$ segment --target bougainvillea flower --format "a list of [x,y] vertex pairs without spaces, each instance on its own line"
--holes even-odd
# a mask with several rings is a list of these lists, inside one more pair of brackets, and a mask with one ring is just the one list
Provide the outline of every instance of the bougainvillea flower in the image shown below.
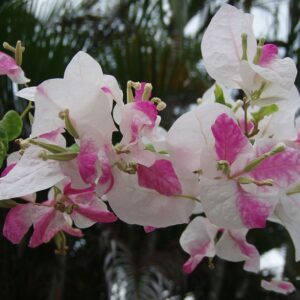
[[[135,93],[134,101],[126,104],[122,107],[119,107],[118,117],[118,121],[122,135],[122,139],[119,144],[119,157],[126,162],[136,162],[148,166],[152,165],[155,159],[155,151],[160,151],[154,148],[154,144],[158,146],[158,148],[163,145],[165,138],[165,133],[159,130],[160,117],[158,113],[156,105],[149,100],[151,95],[149,92],[148,99],[141,100],[146,84],[142,82],[140,89],[136,90]],[[151,144],[152,151],[148,151],[147,146]]]
[[16,244],[20,243],[24,236],[32,225],[34,225],[34,232],[29,243],[29,247],[36,247],[51,240],[60,230],[72,235],[80,237],[83,235],[81,231],[72,227],[61,212],[57,212],[52,206],[52,201],[43,202],[43,206],[31,203],[25,204],[20,204],[10,210],[7,214],[3,230],[3,235],[13,243]]
[[122,152],[120,156],[124,161],[134,161],[148,166],[152,164],[155,159],[155,155],[150,151],[144,151],[145,147],[142,137],[151,137],[152,133],[156,128],[157,112],[156,106],[152,103],[148,101],[143,101],[139,102],[134,102],[126,104],[121,110],[120,132],[122,133],[122,139],[120,143],[121,151],[128,155],[122,155]]
[[144,226],[151,226],[156,228],[169,226],[182,223],[187,223],[195,205],[193,198],[185,197],[192,194],[195,198],[198,194],[198,183],[195,174],[185,172],[175,167],[169,160],[163,159],[158,159],[152,166],[148,167],[141,165],[137,165],[137,174],[129,174],[118,170],[114,170],[114,188],[106,195],[109,203],[113,210],[120,219],[130,224],[136,224]]
[[26,79],[24,72],[21,68],[12,57],[2,52],[0,52],[0,75],[6,75],[14,82],[18,84],[25,84],[29,82],[30,81],[27,77]]
[[[229,112],[227,106],[216,104],[202,104],[198,109],[184,115],[177,120],[169,132],[168,141],[172,149],[171,153],[182,157],[186,153],[185,165],[190,166],[190,170],[200,170],[200,197],[204,211],[210,221],[221,227],[235,229],[243,227],[251,228],[256,227],[264,227],[267,219],[272,213],[280,197],[276,188],[270,190],[262,186],[265,180],[278,188],[285,188],[288,181],[290,184],[298,179],[300,175],[299,163],[300,153],[294,149],[278,147],[278,152],[275,144],[268,141],[258,144],[253,147],[242,131],[235,119],[231,117],[231,113],[220,113],[221,110]],[[255,167],[248,169],[247,165],[260,159],[261,156],[266,156]],[[180,128],[186,128],[187,134],[180,134]],[[211,117],[207,122],[209,112]],[[271,150],[276,152],[270,154]]]
[[[299,180],[300,172],[299,164],[300,154],[298,151],[291,148],[285,148],[283,151],[277,152],[277,145],[267,142],[264,144],[258,144],[252,149],[255,150],[254,157],[251,150],[251,146],[247,138],[243,134],[235,121],[222,114],[218,118],[212,128],[215,141],[215,149],[218,161],[226,161],[231,169],[227,175],[219,175],[211,179],[205,178],[205,169],[203,176],[201,186],[200,198],[203,197],[202,202],[204,210],[209,218],[216,224],[223,227],[235,227],[241,220],[240,226],[244,225],[249,228],[258,227],[264,227],[266,220],[273,210],[276,203],[279,199],[276,188],[284,188]],[[266,187],[261,187],[265,180],[272,180],[273,191],[269,193]],[[245,184],[239,184],[243,182],[243,177],[258,186],[253,189]],[[259,161],[261,157],[265,157],[254,167],[247,168],[251,162]],[[250,150],[246,156],[244,154],[247,148]],[[212,187],[218,184],[218,188]]]
[[[234,7],[227,4],[224,4],[212,19],[203,37],[201,48],[204,61],[207,72],[219,83],[231,88],[242,88],[251,99],[254,100],[253,93],[260,90],[260,98],[265,98],[264,93],[272,92],[273,101],[275,102],[278,97],[278,89],[289,90],[293,86],[297,72],[295,65],[292,59],[288,58],[280,59],[277,55],[277,46],[268,44],[263,46],[257,45],[255,37],[252,29],[253,17],[249,14],[243,13]],[[256,60],[257,50],[261,46],[260,55]],[[245,42],[241,39],[244,34]]]
[[[104,74],[101,67],[98,62],[89,55],[83,51],[79,51],[73,58],[66,68],[64,75],[64,79],[74,81],[81,80],[82,84],[86,84],[90,86],[94,86],[95,88],[99,88],[105,93],[112,99],[115,100],[118,105],[123,106],[123,93],[118,84],[117,80],[111,75]],[[112,106],[112,100],[111,103]]]
[[[275,104],[268,106],[272,107],[272,111],[264,116],[258,123],[257,126],[258,132],[251,138],[256,140],[263,139],[272,139],[273,141],[289,143],[291,141],[297,141],[297,131],[300,131],[295,124],[295,114],[300,105],[300,96],[297,89],[294,85],[290,91],[285,91],[284,95],[278,94],[281,99],[285,97],[288,101],[280,101]],[[245,123],[244,119],[245,113],[242,107],[242,100],[233,101],[230,95],[233,91],[223,86],[218,85],[222,90],[225,102],[225,105],[231,105],[242,131],[245,132]],[[251,133],[254,128],[254,124],[253,115],[259,115],[263,109],[260,106],[254,105],[249,106],[247,111],[248,119],[248,132]],[[215,103],[216,99],[215,92],[216,86],[215,84],[205,92],[202,98],[202,104]],[[264,100],[264,103],[268,102],[267,91],[266,91]],[[300,122],[296,122],[296,124],[300,124]],[[264,108],[267,110],[268,107]]]
[[45,161],[40,158],[41,148],[32,144],[25,152],[10,172],[5,176],[0,179],[0,199],[6,199],[25,196],[51,187],[65,178],[65,175],[61,171],[60,166],[58,161],[51,160]]
[[216,119],[221,113],[225,112],[233,116],[233,114],[229,108],[223,105],[215,103],[209,103],[198,106],[200,107],[184,114],[179,118],[177,119],[169,130],[167,136],[167,148],[172,157],[179,158],[177,162],[181,167],[192,172],[199,170],[201,167],[201,154],[205,147],[213,147],[213,141],[211,135],[211,127],[214,123]]
[[272,291],[278,293],[280,293],[286,295],[291,293],[295,291],[296,289],[294,285],[290,282],[281,280],[272,279],[271,281],[262,280],[261,283],[261,287],[265,289],[265,290]]
[[299,235],[300,217],[300,201],[299,192],[300,192],[299,188],[300,182],[295,183],[297,184],[292,185],[284,190],[281,195],[279,204],[276,207],[272,221],[277,222],[284,226],[288,232],[293,242],[295,249],[295,260],[298,261],[300,260],[300,239]]
[[[202,260],[204,257],[208,257],[212,258],[216,255],[225,260],[234,262],[245,261],[244,269],[255,273],[259,272],[259,254],[255,247],[247,242],[246,239],[247,230],[224,230],[210,223],[208,219],[203,217],[195,217],[188,225],[180,237],[180,241],[181,247],[191,256],[184,264],[183,268],[186,273],[191,273]],[[222,233],[221,237],[216,241],[218,231]]]
[[[58,116],[67,110],[68,116],[79,135],[86,133],[89,128],[93,128],[99,131],[102,135],[110,137],[115,128],[111,114],[112,106],[112,98],[121,103],[122,93],[112,76],[103,75],[100,65],[87,54],[83,52],[79,52],[71,61],[67,67],[63,79],[53,79],[45,81],[37,87],[35,92],[31,89],[19,93],[18,95],[35,101],[35,117],[32,128],[32,136],[35,137],[61,127],[65,126],[65,121]],[[34,99],[31,98],[34,93]]]
[[6,218],[4,226],[3,233],[12,243],[19,243],[29,229],[32,224],[34,227],[34,231],[29,243],[29,247],[36,247],[43,243],[49,242],[59,231],[63,231],[71,235],[78,236],[83,236],[80,230],[72,227],[73,222],[78,228],[87,228],[97,222],[108,223],[116,221],[115,215],[108,211],[104,203],[96,197],[92,190],[73,190],[68,183],[64,189],[64,194],[60,194],[53,199],[40,203],[34,203],[20,204],[10,210]]

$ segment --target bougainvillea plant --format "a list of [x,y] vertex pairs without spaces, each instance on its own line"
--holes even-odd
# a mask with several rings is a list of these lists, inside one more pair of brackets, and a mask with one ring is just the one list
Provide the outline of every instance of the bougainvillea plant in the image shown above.
[[[33,232],[28,246],[33,248],[55,239],[60,254],[66,252],[65,235],[82,236],[82,230],[98,222],[114,222],[118,218],[127,223],[142,225],[146,232],[177,224],[188,223],[179,241],[182,247],[190,256],[183,267],[184,272],[191,273],[206,256],[211,260],[216,256],[232,262],[244,261],[244,270],[259,273],[259,253],[255,247],[247,242],[247,233],[254,228],[264,228],[267,221],[280,223],[287,229],[295,245],[296,261],[300,260],[300,126],[295,114],[299,106],[299,95],[294,83],[297,72],[293,59],[279,57],[277,47],[255,37],[252,30],[253,17],[225,4],[213,18],[204,35],[201,48],[205,67],[216,84],[204,94],[197,108],[182,115],[167,132],[160,127],[159,112],[167,106],[161,99],[152,96],[152,87],[150,83],[128,81],[126,102],[116,79],[103,73],[99,64],[85,52],[78,52],[68,65],[63,78],[46,80],[36,87],[30,87],[21,67],[23,48],[19,41],[14,48],[5,42],[4,47],[15,54],[15,58],[0,52],[0,72],[22,87],[16,95],[29,101],[26,110],[20,115],[15,111],[8,111],[0,123],[0,162],[4,165],[0,180],[0,206],[9,208],[3,230],[4,236],[15,244],[19,243],[32,225]],[[285,294],[293,292],[295,288],[287,279],[262,281],[263,288]],[[30,137],[18,140],[22,130],[22,119],[29,116],[32,124]],[[19,151],[8,154],[8,142],[15,140],[19,146]],[[122,137],[117,145],[112,143],[112,134],[118,130]],[[36,192],[49,190],[42,202],[36,200]],[[230,90],[236,90],[242,99],[230,99]],[[31,113],[34,105],[34,118]]]

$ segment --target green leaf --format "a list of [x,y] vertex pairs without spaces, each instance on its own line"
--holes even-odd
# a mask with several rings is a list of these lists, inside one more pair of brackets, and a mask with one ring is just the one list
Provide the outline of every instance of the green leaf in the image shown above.
[[221,87],[217,84],[215,84],[215,88],[214,92],[215,98],[215,102],[221,104],[228,106],[230,108],[233,106],[231,105],[227,103],[226,103],[223,91]]
[[21,118],[17,112],[13,110],[9,110],[4,116],[0,123],[6,131],[8,141],[11,141],[15,139],[21,134],[23,125],[23,122]]
[[12,208],[18,205],[18,203],[16,201],[9,199],[7,200],[1,200],[0,203],[0,207],[3,208]]
[[274,113],[278,111],[279,109],[277,105],[275,104],[271,104],[271,105],[260,108],[261,109],[257,112],[251,114],[253,118],[253,121],[257,123],[261,121],[264,117],[269,116]]
[[3,163],[7,156],[7,152],[8,148],[7,145],[7,141],[0,140],[0,168],[3,164]]
[[7,132],[4,127],[4,125],[3,127],[0,123],[0,141],[2,141],[8,150],[8,141]]

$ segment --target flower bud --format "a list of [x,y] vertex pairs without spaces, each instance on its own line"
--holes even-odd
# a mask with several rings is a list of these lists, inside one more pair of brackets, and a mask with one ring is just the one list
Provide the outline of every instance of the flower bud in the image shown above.
[[67,152],[67,149],[64,148],[54,144],[46,143],[33,139],[29,140],[28,139],[28,143],[39,146],[40,147],[46,150],[47,150],[52,153],[62,153]]

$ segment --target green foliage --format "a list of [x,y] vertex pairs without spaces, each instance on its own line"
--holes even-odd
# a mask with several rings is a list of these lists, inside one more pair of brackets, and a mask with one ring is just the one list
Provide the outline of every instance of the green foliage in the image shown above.
[[227,104],[225,98],[222,88],[217,84],[215,84],[214,94],[215,96],[215,102],[221,104],[228,106],[230,109],[232,106],[232,105],[228,103]]
[[0,126],[6,131],[8,141],[12,141],[18,137],[19,137],[22,131],[23,126],[23,122],[22,119],[16,111],[12,110],[10,110],[5,114],[3,118],[0,122]]
[[259,111],[251,114],[255,123],[259,123],[264,117],[269,116],[274,113],[278,111],[279,108],[278,107],[276,104],[273,104],[266,106],[259,109]]
[[12,110],[10,110],[5,114],[3,118],[0,122],[0,168],[7,156],[8,148],[8,142],[13,140],[17,138],[21,134],[23,126],[23,122],[21,118],[17,112]]
[[8,141],[2,140],[0,140],[0,168],[3,164],[3,163],[7,156],[8,147],[6,146],[7,142]]

